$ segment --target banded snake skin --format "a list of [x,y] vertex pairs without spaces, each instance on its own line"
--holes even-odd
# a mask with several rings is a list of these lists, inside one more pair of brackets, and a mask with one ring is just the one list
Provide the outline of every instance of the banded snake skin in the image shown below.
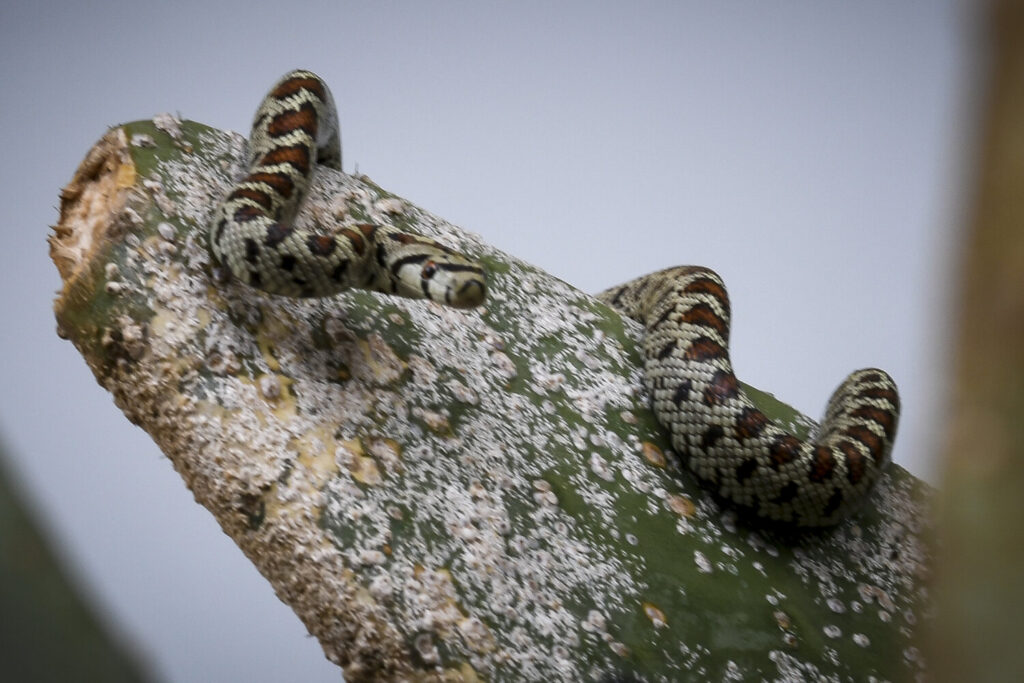
[[746,396],[733,371],[729,355],[730,304],[723,281],[713,270],[696,266],[681,266],[656,272],[602,292],[597,298],[644,325],[643,347],[645,380],[657,419],[670,431],[673,449],[700,481],[722,498],[759,518],[799,527],[816,527],[836,524],[861,505],[888,463],[897,425],[900,405],[896,384],[886,372],[871,368],[852,372],[832,394],[816,435],[801,441],[771,421]]
[[[732,369],[728,351],[730,307],[723,281],[715,272],[699,266],[681,266],[649,274],[599,294],[598,299],[643,325],[644,375],[657,419],[670,432],[673,449],[700,481],[723,499],[760,518],[805,527],[826,526],[840,521],[861,505],[888,463],[900,412],[896,383],[881,369],[863,369],[850,374],[832,394],[816,436],[802,441],[769,420],[744,393]],[[268,93],[257,110],[250,136],[246,177],[235,183],[214,213],[208,243],[214,258],[242,282],[271,293],[296,297],[325,297],[355,287],[468,309],[482,303],[486,295],[486,276],[480,265],[430,239],[386,225],[358,224],[317,232],[300,231],[292,226],[317,164],[341,170],[341,144],[336,109],[328,86],[313,72],[298,70],[286,74]]]
[[339,126],[334,100],[325,82],[312,72],[297,69],[285,75],[266,95],[256,112],[249,141],[246,176],[235,184],[215,211],[209,235],[209,247],[215,259],[240,281],[270,293],[295,297],[328,297],[352,287],[417,299],[429,299],[458,309],[481,305],[486,295],[486,277],[482,266],[428,238],[401,231],[390,225],[363,224],[335,227],[319,232],[298,230],[291,224],[304,198],[317,164],[341,170],[341,150]]

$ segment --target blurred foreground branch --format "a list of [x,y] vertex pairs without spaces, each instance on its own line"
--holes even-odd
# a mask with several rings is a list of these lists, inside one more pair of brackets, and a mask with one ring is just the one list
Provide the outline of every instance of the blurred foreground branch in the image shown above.
[[82,598],[74,581],[60,564],[48,541],[19,492],[16,479],[10,476],[5,449],[0,448],[0,615],[0,677],[10,681],[104,681],[110,683],[134,683],[147,680],[144,667],[108,630],[91,608],[88,600]]
[[1024,318],[1024,4],[1006,1],[992,4],[986,36],[990,45],[987,98],[982,111],[977,177],[964,252],[955,372],[941,510],[942,548],[939,582],[941,620],[934,648],[938,681],[1012,681],[1024,677],[1024,650],[1020,647],[1024,598],[1021,568],[1024,564]]

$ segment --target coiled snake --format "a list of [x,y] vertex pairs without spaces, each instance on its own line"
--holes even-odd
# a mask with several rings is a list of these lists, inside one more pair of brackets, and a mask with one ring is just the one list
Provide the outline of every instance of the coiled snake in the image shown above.
[[233,186],[215,212],[208,243],[215,258],[239,280],[271,293],[297,297],[324,297],[353,287],[413,298],[427,298],[453,307],[466,308],[481,304],[486,294],[486,277],[480,265],[430,239],[386,225],[359,224],[320,233],[295,229],[291,223],[307,191],[316,163],[341,170],[340,136],[335,104],[326,83],[309,71],[296,70],[285,75],[268,93],[257,110],[249,141],[247,175]]
[[[671,433],[673,448],[699,479],[723,498],[763,518],[805,526],[832,525],[858,506],[873,486],[888,461],[900,412],[895,382],[882,370],[868,369],[851,373],[833,394],[815,439],[800,440],[770,421],[745,395],[731,367],[728,351],[730,309],[724,283],[711,269],[684,265],[650,274],[599,294],[601,300],[644,325],[645,378],[657,418]],[[477,263],[425,237],[402,232],[391,226],[360,224],[319,233],[297,230],[291,225],[308,187],[316,163],[341,169],[341,148],[335,105],[325,82],[309,71],[292,71],[274,86],[257,110],[249,143],[247,175],[233,186],[215,212],[208,239],[212,253],[238,280],[272,293],[298,297],[329,296],[349,288],[360,288],[466,308],[481,304],[486,294],[485,272]]]
[[723,281],[713,270],[695,266],[681,266],[654,273],[601,293],[598,298],[644,325],[645,378],[657,418],[670,431],[674,450],[700,480],[722,497],[762,518],[802,526],[822,526],[836,523],[861,504],[886,465],[895,436],[900,402],[894,381],[878,368],[852,372],[833,393],[815,439],[800,440],[769,420],[745,395],[732,369],[728,351],[730,306]]

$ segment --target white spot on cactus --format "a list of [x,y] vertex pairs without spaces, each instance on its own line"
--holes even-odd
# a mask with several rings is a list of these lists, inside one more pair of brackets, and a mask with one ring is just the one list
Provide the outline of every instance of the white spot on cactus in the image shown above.
[[831,611],[835,613],[844,613],[846,610],[846,606],[839,600],[835,598],[829,598],[826,602],[826,604]]
[[360,551],[358,558],[359,563],[365,566],[383,565],[386,561],[386,555],[381,551],[373,549],[367,549]]
[[157,231],[161,238],[168,242],[173,242],[176,237],[176,231],[173,225],[165,221],[159,223],[157,226]]
[[658,629],[663,628],[667,626],[667,618],[662,610],[652,603],[648,602],[644,602],[642,606],[645,616],[650,619],[655,628]]
[[713,566],[705,554],[698,550],[694,550],[694,560],[698,570],[701,573],[711,573]]
[[262,375],[259,380],[259,386],[261,394],[266,398],[273,400],[278,399],[281,395],[281,386],[280,381],[276,375]]
[[152,120],[154,125],[159,129],[171,136],[176,141],[181,139],[182,133],[180,125],[181,121],[177,117],[169,113],[161,113],[154,116]]
[[497,373],[502,379],[507,380],[514,379],[517,375],[517,370],[512,360],[504,352],[496,351],[491,354],[492,363]]
[[132,146],[139,148],[152,148],[157,146],[152,136],[147,134],[137,133],[132,135],[131,141]]
[[593,473],[605,481],[614,481],[614,473],[606,461],[597,452],[591,452],[590,457],[590,468]]
[[374,203],[374,211],[384,214],[399,215],[404,215],[407,211],[407,205],[401,199],[394,197],[389,197],[381,199]]

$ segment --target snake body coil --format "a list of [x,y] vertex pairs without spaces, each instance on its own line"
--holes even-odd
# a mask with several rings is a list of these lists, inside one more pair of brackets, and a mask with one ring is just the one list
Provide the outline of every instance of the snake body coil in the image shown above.
[[[862,502],[888,461],[899,416],[899,399],[894,381],[882,370],[868,369],[851,373],[830,398],[820,430],[813,439],[800,440],[772,422],[748,399],[732,370],[728,352],[730,309],[725,287],[718,275],[704,267],[684,266],[653,273],[602,293],[598,298],[644,325],[645,376],[656,416],[671,433],[673,447],[697,477],[723,497],[763,518],[809,527],[836,523]],[[300,231],[292,225],[317,163],[340,170],[341,152],[336,109],[326,83],[309,71],[293,71],[280,80],[265,98],[256,113],[249,144],[247,175],[235,184],[215,212],[208,239],[212,253],[239,280],[272,293],[298,297],[329,296],[349,288],[360,288],[467,308],[480,304],[486,296],[485,274],[478,264],[427,238],[384,225],[359,224],[315,232]]]
[[816,437],[801,441],[769,420],[746,396],[732,369],[728,351],[730,307],[723,281],[713,270],[694,266],[681,266],[647,275],[598,295],[601,300],[644,325],[645,377],[657,419],[670,431],[674,450],[702,482],[722,497],[760,517],[801,526],[833,525],[861,504],[887,463],[897,427],[899,400],[895,382],[882,370],[866,369],[851,373],[833,393]]
[[257,110],[250,137],[246,177],[236,183],[215,211],[208,242],[214,257],[241,281],[271,293],[299,297],[325,297],[353,287],[414,298],[427,298],[453,307],[466,308],[481,304],[486,295],[485,273],[478,264],[432,240],[385,225],[358,224],[316,232],[294,229],[292,222],[307,191],[316,164],[341,170],[341,148],[337,115],[333,99],[325,83],[313,72],[298,70],[285,75],[266,96]]

